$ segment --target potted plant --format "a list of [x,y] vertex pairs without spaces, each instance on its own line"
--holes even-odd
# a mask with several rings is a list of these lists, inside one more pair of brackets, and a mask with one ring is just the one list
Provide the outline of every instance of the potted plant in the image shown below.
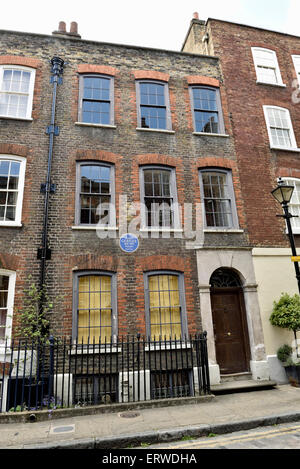
[[284,292],[278,302],[274,302],[273,310],[270,319],[272,325],[293,331],[295,339],[295,352],[293,355],[293,349],[287,345],[282,346],[277,352],[277,356],[284,366],[290,383],[294,385],[300,385],[300,357],[298,352],[297,337],[297,333],[300,329],[300,295],[296,294],[292,296]]
[[287,377],[291,385],[298,387],[300,387],[300,360],[298,361],[293,359],[293,349],[289,345],[285,344],[278,349],[277,354],[277,358],[281,361],[283,366],[285,369]]

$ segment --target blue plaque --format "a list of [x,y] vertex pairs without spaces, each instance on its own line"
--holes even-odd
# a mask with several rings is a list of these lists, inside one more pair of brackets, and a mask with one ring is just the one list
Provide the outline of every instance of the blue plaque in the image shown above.
[[124,252],[131,253],[135,252],[138,248],[139,246],[139,242],[138,237],[130,233],[128,233],[121,236],[120,241],[120,247]]

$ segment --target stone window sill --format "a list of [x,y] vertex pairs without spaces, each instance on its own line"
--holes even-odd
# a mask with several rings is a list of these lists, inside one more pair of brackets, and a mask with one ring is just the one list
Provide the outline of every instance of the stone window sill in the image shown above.
[[192,344],[188,342],[187,343],[183,340],[182,342],[179,340],[170,344],[168,340],[167,339],[165,344],[163,339],[161,342],[153,343],[149,345],[145,345],[144,350],[147,351],[151,351],[172,350],[178,350],[192,348]]
[[244,230],[240,229],[232,229],[234,228],[228,229],[223,228],[219,229],[204,229],[203,231],[206,233],[244,233]]
[[110,345],[105,347],[105,345],[102,345],[99,349],[99,346],[88,345],[90,346],[85,345],[81,346],[82,345],[77,345],[77,349],[76,350],[76,346],[73,346],[72,350],[67,353],[70,355],[74,355],[95,354],[121,353],[121,348],[115,346],[111,347]]
[[137,127],[136,130],[139,131],[150,132],[154,132],[170,134],[175,134],[175,131],[164,129],[157,129],[145,128],[141,128]]
[[300,148],[296,148],[280,147],[270,146],[270,149],[273,150],[283,151],[292,152],[300,153]]
[[112,231],[116,231],[120,228],[112,226],[99,226],[95,225],[89,226],[83,226],[78,225],[80,226],[72,226],[71,229],[74,230],[91,230]]
[[116,127],[115,125],[103,124],[83,123],[85,122],[75,122],[75,125],[81,126],[92,127],[103,128],[116,129]]
[[0,228],[4,227],[7,228],[20,228],[24,225],[20,223],[8,224],[10,223],[0,222]]
[[29,121],[29,122],[33,121],[33,118],[23,118],[19,117],[7,116],[0,115],[0,119],[16,120],[21,121]]
[[183,229],[175,228],[156,228],[152,227],[154,228],[142,228],[141,227],[140,232],[167,232],[165,233],[172,232],[178,232],[182,233],[183,231]]
[[286,88],[286,85],[282,83],[283,84],[278,84],[270,83],[266,82],[256,81],[256,84],[261,85],[274,86],[272,87]]
[[204,136],[215,137],[228,138],[231,137],[227,134],[208,133],[204,132],[193,132],[193,135],[198,136]]

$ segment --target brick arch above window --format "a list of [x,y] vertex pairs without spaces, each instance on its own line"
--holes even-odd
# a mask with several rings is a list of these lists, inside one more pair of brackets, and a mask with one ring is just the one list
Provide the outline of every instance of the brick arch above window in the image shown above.
[[170,156],[166,155],[154,154],[147,154],[143,155],[137,155],[136,160],[139,166],[140,165],[148,165],[153,164],[167,166],[174,167],[178,166],[179,162],[179,160],[175,157]]
[[110,163],[116,163],[122,159],[122,156],[118,154],[113,153],[100,150],[77,150],[76,155],[76,160],[80,161],[84,160],[109,162]]
[[300,179],[300,169],[292,168],[278,168],[276,172],[276,178],[282,177],[283,178],[291,178]]
[[218,79],[211,77],[204,76],[198,75],[194,75],[190,76],[187,76],[186,79],[189,85],[203,85],[215,87],[220,87],[220,82]]
[[0,154],[4,154],[11,155],[21,156],[25,157],[28,156],[29,150],[27,146],[16,144],[14,144],[0,143]]
[[169,256],[159,255],[154,255],[146,258],[139,259],[139,263],[140,269],[144,272],[149,272],[167,270],[173,271],[179,273],[184,273],[187,267],[187,260],[181,257],[174,256],[168,255]]
[[18,256],[0,252],[0,269],[10,270],[11,271],[15,271],[15,272],[20,269],[21,261],[20,257]]
[[149,79],[161,81],[168,82],[170,78],[170,75],[166,73],[157,71],[147,70],[135,70],[134,69],[133,74],[136,80],[140,80]]
[[220,157],[203,157],[205,158],[200,158],[197,160],[197,164],[198,168],[213,167],[231,169],[237,170],[237,164],[235,161]]
[[34,58],[10,55],[0,55],[0,65],[16,65],[28,67],[35,68],[41,67],[42,63],[40,60]]
[[117,75],[118,71],[115,67],[113,67],[105,65],[83,64],[79,64],[77,70],[77,72],[81,74],[86,73],[102,74],[107,75],[113,76]]
[[116,257],[108,256],[102,256],[98,254],[93,254],[89,253],[84,255],[71,256],[69,260],[69,264],[73,272],[81,271],[82,270],[86,271],[91,270],[98,270],[112,272],[117,272],[118,268],[118,260]]

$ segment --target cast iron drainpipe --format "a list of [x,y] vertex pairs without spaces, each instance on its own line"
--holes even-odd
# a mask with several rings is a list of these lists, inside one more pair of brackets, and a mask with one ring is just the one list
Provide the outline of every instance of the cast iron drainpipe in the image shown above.
[[63,59],[54,56],[51,60],[52,67],[51,74],[52,72],[51,83],[53,83],[52,105],[51,114],[51,124],[46,128],[46,133],[49,134],[49,148],[48,157],[47,178],[46,183],[41,185],[41,192],[45,194],[42,242],[42,247],[38,249],[38,257],[41,261],[40,268],[40,291],[42,292],[39,311],[41,315],[43,314],[44,298],[43,290],[45,285],[46,265],[46,260],[51,259],[51,251],[48,247],[48,223],[49,201],[49,194],[55,192],[56,186],[51,184],[51,171],[53,152],[54,136],[59,135],[59,128],[55,124],[56,97],[57,93],[57,85],[62,83],[62,79],[61,76],[63,72],[64,63]]

